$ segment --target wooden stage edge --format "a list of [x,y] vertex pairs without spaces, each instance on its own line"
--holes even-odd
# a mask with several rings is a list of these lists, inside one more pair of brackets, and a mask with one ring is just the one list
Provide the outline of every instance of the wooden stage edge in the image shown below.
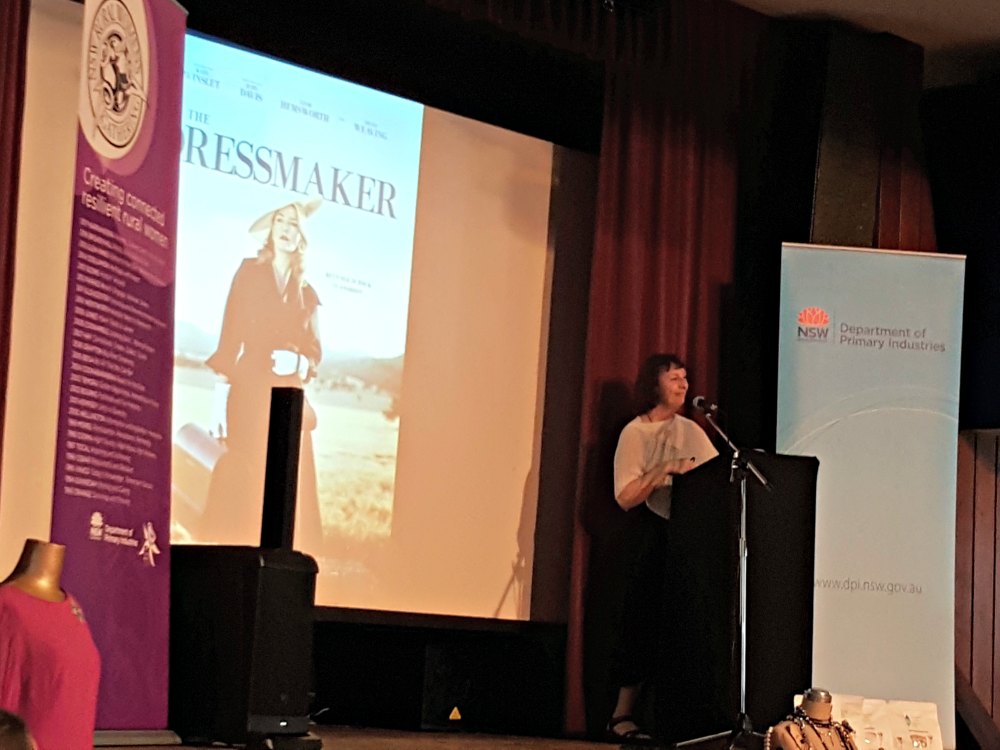
[[[318,726],[313,728],[313,733],[322,739],[324,750],[606,750],[618,744],[588,741],[545,738],[522,737],[454,732],[411,732],[381,729],[367,729],[331,726]],[[687,747],[682,750],[713,750],[724,746],[724,741],[698,743]],[[158,745],[146,746],[143,750],[175,750],[179,748],[208,747],[222,748],[226,746]],[[98,750],[114,750],[107,745]],[[759,743],[753,743],[753,747],[760,747]]]

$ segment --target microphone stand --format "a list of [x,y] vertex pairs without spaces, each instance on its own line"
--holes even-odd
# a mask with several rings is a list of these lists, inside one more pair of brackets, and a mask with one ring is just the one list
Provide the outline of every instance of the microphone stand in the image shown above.
[[[733,750],[741,741],[754,735],[753,725],[746,708],[747,604],[747,565],[748,555],[747,532],[747,486],[748,474],[752,474],[762,487],[770,491],[772,486],[764,475],[741,449],[734,444],[727,433],[722,429],[713,415],[714,408],[702,408],[706,419],[713,429],[725,442],[732,452],[729,482],[734,485],[738,480],[740,486],[739,499],[740,526],[739,531],[739,557],[737,571],[739,595],[740,681],[740,698],[739,713],[732,729],[728,734],[727,750]],[[678,748],[725,736],[728,732],[722,732],[715,734],[675,744]]]

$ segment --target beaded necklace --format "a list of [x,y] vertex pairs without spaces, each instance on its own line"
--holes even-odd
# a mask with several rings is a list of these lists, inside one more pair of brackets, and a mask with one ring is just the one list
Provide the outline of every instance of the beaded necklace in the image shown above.
[[[801,746],[804,750],[849,750],[853,747],[849,737],[854,731],[847,722],[835,722],[831,720],[823,721],[812,718],[799,706],[786,720],[792,722],[798,726]],[[806,730],[807,725],[819,739],[821,744],[820,748],[815,747]],[[764,750],[771,750],[772,726],[765,735]],[[832,740],[832,744],[828,744],[827,738]]]

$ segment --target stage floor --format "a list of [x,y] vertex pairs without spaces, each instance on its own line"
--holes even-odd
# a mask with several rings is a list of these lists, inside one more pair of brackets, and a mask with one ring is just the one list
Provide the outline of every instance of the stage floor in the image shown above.
[[[476,734],[436,732],[409,732],[379,729],[364,729],[344,727],[320,726],[312,731],[323,740],[324,750],[604,750],[618,746],[613,743],[590,742],[586,741]],[[723,739],[684,746],[681,750],[714,750],[723,748],[726,743]],[[146,746],[145,750],[176,750],[180,747],[194,747],[198,746],[161,745],[157,746]],[[755,750],[763,746],[755,737],[750,743],[750,750]],[[101,750],[114,750],[105,745]]]

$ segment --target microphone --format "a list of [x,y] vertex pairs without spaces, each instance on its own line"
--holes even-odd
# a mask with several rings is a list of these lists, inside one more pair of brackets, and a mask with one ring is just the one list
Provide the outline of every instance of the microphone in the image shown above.
[[715,414],[718,412],[719,408],[717,404],[709,402],[704,396],[697,396],[692,399],[692,405],[696,408],[709,414]]

